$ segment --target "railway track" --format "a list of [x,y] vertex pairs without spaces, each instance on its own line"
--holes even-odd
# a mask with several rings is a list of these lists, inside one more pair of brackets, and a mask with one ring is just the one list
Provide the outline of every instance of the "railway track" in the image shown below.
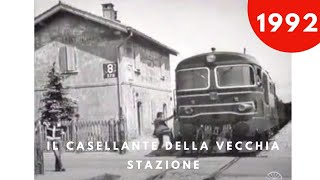
[[204,179],[205,180],[216,180],[219,175],[220,175],[226,170],[238,161],[241,157],[236,157],[229,162],[220,168],[210,176],[209,177]]
[[[167,169],[157,174],[146,179],[147,180],[159,180],[164,178],[168,172],[173,171],[177,170],[176,169],[170,168],[168,169]],[[199,158],[193,158],[189,160],[194,161],[198,159]]]
[[[207,180],[216,180],[222,173],[240,160],[241,158],[246,157],[259,157],[258,154],[259,154],[263,151],[257,151],[253,152],[249,152],[237,154],[237,157],[233,157],[233,155],[229,154],[225,154],[207,155],[202,155],[194,157],[190,156],[184,156],[191,158],[190,161],[201,160],[202,158],[217,157],[224,157],[228,158],[232,157],[232,159],[228,161],[212,173],[211,173],[204,178],[200,178],[200,179]],[[178,169],[176,169],[170,168],[163,171],[146,179],[147,180],[155,180],[170,179],[174,179],[171,177],[167,177],[171,175],[167,175],[169,174],[175,174],[177,177],[177,174],[181,174],[181,177],[185,176],[185,173],[191,173],[186,171],[188,171],[189,170],[184,170],[182,171]],[[219,162],[211,161],[210,162],[211,164],[204,164],[204,166],[210,166],[213,164],[217,164]],[[272,143],[272,138],[270,140]],[[203,162],[204,163],[207,161]]]
[[[237,157],[234,157],[226,163],[222,165],[219,169],[214,171],[213,173],[209,175],[205,178],[201,178],[204,180],[217,180],[218,177],[225,171],[240,160],[241,158],[246,157],[260,157],[258,156],[262,151],[256,151],[254,152],[250,152],[237,154]],[[187,170],[181,171],[179,173],[179,169],[175,169],[171,168],[163,171],[146,179],[147,180],[154,180],[173,179],[169,177],[168,178],[168,174],[173,172],[176,174],[181,174],[182,178],[183,177]],[[186,156],[184,157],[187,157],[192,158],[188,160],[192,161],[199,160],[199,158],[214,157],[231,157],[230,154],[226,154],[222,153],[223,154],[207,155],[198,155],[194,157],[192,155]],[[278,134],[276,133],[268,140],[271,142],[275,141],[274,140],[274,135]]]
[[[217,177],[226,170],[238,161],[241,157],[235,157],[227,163],[221,167],[211,175],[209,177],[202,179],[205,180],[216,180]],[[168,172],[175,171],[176,169],[171,168],[166,170],[165,170],[157,174],[146,179],[147,180],[159,180],[164,179]],[[196,160],[199,158],[194,158],[190,160],[192,161]]]

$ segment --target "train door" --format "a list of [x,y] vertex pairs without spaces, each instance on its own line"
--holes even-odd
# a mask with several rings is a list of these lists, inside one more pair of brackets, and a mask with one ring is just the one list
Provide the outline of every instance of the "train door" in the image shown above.
[[269,81],[268,77],[266,73],[263,73],[262,81],[262,85],[264,90],[264,96],[265,106],[264,110],[266,119],[269,119],[271,114],[270,107],[270,97],[269,92],[270,94],[269,89]]
[[141,135],[142,123],[141,124],[142,120],[142,111],[143,113],[142,108],[142,104],[143,103],[139,102],[137,104],[137,121],[138,131],[138,135]]
[[278,119],[277,101],[275,86],[275,84],[274,83],[270,83],[270,91],[271,95],[270,102],[273,102],[271,103],[270,103],[272,115],[273,120],[274,119]]
[[[179,133],[180,129],[179,118],[174,118],[173,121],[173,133],[176,140],[178,140]],[[173,111],[176,113],[178,113],[177,106],[176,90],[175,88],[173,91],[173,106],[174,104],[173,108],[174,107]]]

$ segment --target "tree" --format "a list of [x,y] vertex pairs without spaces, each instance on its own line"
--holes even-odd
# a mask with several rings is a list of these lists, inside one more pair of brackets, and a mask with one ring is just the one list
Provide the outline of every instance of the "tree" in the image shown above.
[[77,107],[77,101],[74,99],[68,96],[68,92],[63,87],[62,83],[63,79],[63,75],[59,72],[57,72],[55,68],[55,64],[54,62],[48,73],[47,78],[48,76],[48,81],[45,87],[46,91],[43,93],[43,97],[41,100],[43,104],[43,105],[40,110],[41,110],[41,122],[47,121],[50,122],[66,121],[66,120],[70,121],[76,112],[74,111]]

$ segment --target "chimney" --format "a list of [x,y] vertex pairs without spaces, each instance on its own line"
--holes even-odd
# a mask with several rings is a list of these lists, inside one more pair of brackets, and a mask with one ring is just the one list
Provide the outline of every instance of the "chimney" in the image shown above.
[[114,5],[111,3],[105,3],[107,4],[102,4],[103,17],[109,19],[109,20],[118,21],[117,18],[117,11],[114,10]]

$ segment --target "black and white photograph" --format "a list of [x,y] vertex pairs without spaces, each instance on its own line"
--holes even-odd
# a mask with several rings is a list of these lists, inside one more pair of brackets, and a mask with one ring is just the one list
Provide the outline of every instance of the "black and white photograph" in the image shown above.
[[248,0],[152,0],[34,0],[34,179],[39,180],[207,180],[292,180],[292,174],[291,69],[292,54],[275,50],[262,42],[251,28],[247,13]]

